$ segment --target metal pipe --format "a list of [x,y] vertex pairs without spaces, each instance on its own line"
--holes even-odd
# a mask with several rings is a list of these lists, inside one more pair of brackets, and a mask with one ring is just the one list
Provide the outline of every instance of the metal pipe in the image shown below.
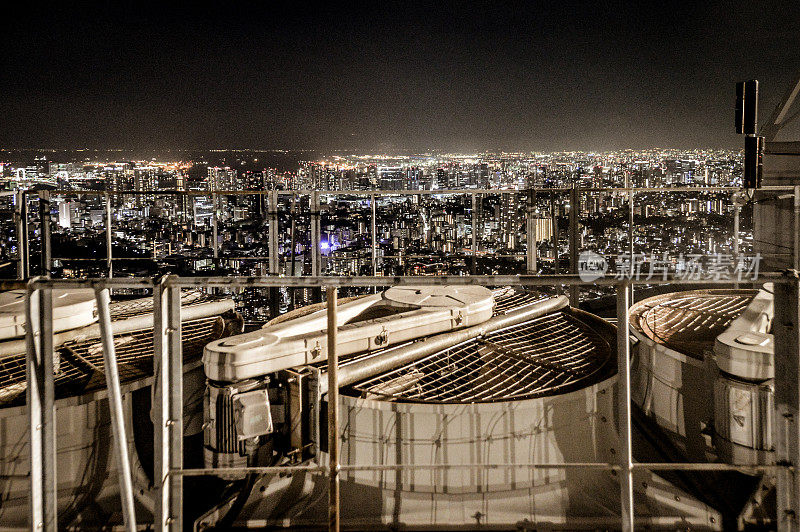
[[339,368],[338,382],[340,387],[349,385],[374,375],[388,371],[417,360],[436,352],[456,345],[503,328],[509,327],[566,307],[568,303],[567,298],[563,296],[557,296],[506,314],[496,316],[481,324],[460,330],[434,336],[390,350],[375,356],[357,361]]
[[52,263],[51,256],[52,252],[51,229],[50,223],[51,219],[50,212],[50,193],[46,190],[40,190],[39,195],[40,227],[41,253],[40,257],[41,261],[42,276],[50,277],[52,272]]
[[105,229],[107,261],[107,271],[108,278],[113,278],[112,247],[112,226],[111,203],[110,195],[106,192],[105,199]]
[[630,297],[630,285],[629,281],[623,281],[617,288],[617,344],[618,366],[618,396],[619,428],[621,451],[619,455],[621,468],[620,486],[622,530],[628,532],[632,532],[634,528],[633,486],[631,408],[630,346],[630,326],[628,308]]
[[[167,328],[169,343],[169,373],[168,377],[169,391],[169,411],[168,428],[170,451],[169,471],[181,470],[183,466],[183,366],[180,288],[176,286],[170,286],[167,290],[168,301]],[[170,498],[172,502],[172,525],[175,530],[183,530],[183,483],[181,475],[169,475],[167,488],[171,491]]]
[[119,481],[124,528],[129,532],[137,531],[130,462],[128,452],[125,424],[114,340],[111,325],[111,319],[109,307],[110,301],[109,289],[105,288],[97,288],[95,292],[103,349],[104,367],[112,425],[115,453],[118,462],[119,472]]
[[164,276],[154,288],[154,396],[153,401],[155,464],[155,474],[157,493],[155,508],[155,529],[159,531],[169,530],[182,531],[182,479],[180,475],[173,475],[172,470],[181,470],[183,457],[183,413],[182,400],[183,384],[180,319],[180,288],[168,285],[171,276]]
[[30,424],[29,428],[30,442],[30,522],[32,530],[56,531],[57,527],[57,503],[55,402],[53,361],[54,353],[52,339],[52,289],[45,287],[34,289],[29,285],[26,295],[26,339],[28,347],[26,351],[26,402]]
[[[618,463],[594,462],[569,462],[557,463],[505,462],[501,463],[437,463],[373,464],[363,465],[339,464],[340,471],[455,470],[464,469],[482,470],[495,469],[522,469],[555,470],[584,469],[619,471],[623,469]],[[733,464],[717,462],[708,463],[644,462],[632,463],[633,470],[660,471],[756,471],[768,472],[782,470],[795,471],[793,467],[775,464]],[[185,477],[213,475],[224,473],[243,475],[250,473],[266,474],[285,473],[328,473],[328,466],[264,466],[201,468],[184,469],[175,473]]]
[[170,498],[170,492],[165,486],[169,478],[169,456],[170,450],[167,431],[169,381],[168,368],[168,343],[166,313],[166,306],[167,302],[164,282],[166,278],[162,278],[153,288],[154,330],[154,377],[152,407],[152,412],[154,427],[154,476],[157,495],[155,499],[154,524],[155,531],[164,531],[169,529],[171,503]]
[[338,532],[340,527],[339,454],[339,433],[338,410],[339,406],[338,391],[339,387],[338,376],[337,329],[337,288],[331,286],[326,290],[327,302],[327,353],[328,369],[327,373],[328,391],[328,422],[329,486],[329,531]]

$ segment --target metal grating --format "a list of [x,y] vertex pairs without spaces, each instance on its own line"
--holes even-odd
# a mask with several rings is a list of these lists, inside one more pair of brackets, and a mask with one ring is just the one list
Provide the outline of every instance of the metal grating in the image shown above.
[[[100,339],[81,342],[69,342],[57,348],[56,373],[54,377],[56,397],[60,398],[105,388],[105,382],[102,346]],[[114,336],[120,380],[122,384],[153,375],[153,330],[150,328]],[[226,327],[223,317],[216,316],[182,323],[182,345],[184,361],[195,359],[201,355],[203,347],[209,342],[222,337]],[[0,408],[24,403],[26,386],[25,371],[25,354],[0,358]]]
[[[153,309],[153,297],[146,297],[123,301],[112,302],[109,307],[112,321],[121,320],[140,315],[152,313]],[[222,299],[227,299],[223,296],[219,296],[195,290],[187,290],[181,292],[181,306],[185,307]]]
[[612,348],[608,339],[568,312],[555,312],[453,347],[391,371],[353,385],[350,391],[356,395],[394,401],[436,403],[471,403],[516,400],[551,395],[590,385],[616,372]]
[[691,357],[702,360],[705,352],[713,348],[715,338],[727,329],[731,322],[740,315],[756,295],[757,290],[698,290],[666,294],[649,298],[637,303],[631,310],[631,326],[654,341]]
[[510,311],[542,301],[552,297],[538,292],[518,290],[512,287],[505,287],[492,290],[495,301],[495,315],[504,314]]
[[[81,394],[105,388],[104,367],[101,338],[86,340],[73,340],[56,347],[56,354],[54,384],[57,398]],[[153,375],[153,328],[147,328],[114,336],[120,381],[126,383]],[[238,331],[238,326],[222,315],[182,322],[182,348],[185,362],[200,357],[204,346],[209,342]],[[24,403],[26,387],[25,353],[0,358],[0,408]],[[151,313],[153,309],[152,297],[127,301],[115,302],[110,305],[112,320],[117,321]],[[197,291],[184,291],[181,297],[182,308],[222,298]]]

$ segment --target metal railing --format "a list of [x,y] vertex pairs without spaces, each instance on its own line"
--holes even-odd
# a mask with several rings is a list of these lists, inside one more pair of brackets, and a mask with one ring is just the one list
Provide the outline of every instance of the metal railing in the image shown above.
[[[214,206],[211,218],[211,253],[214,261],[264,261],[267,265],[266,274],[279,275],[284,273],[281,264],[278,197],[291,197],[291,214],[296,212],[297,197],[308,197],[309,235],[308,253],[303,254],[301,265],[309,254],[310,275],[317,276],[323,274],[321,244],[321,197],[359,197],[370,200],[370,248],[368,252],[372,275],[379,275],[379,262],[400,257],[396,255],[379,257],[378,251],[376,199],[384,197],[463,196],[472,205],[469,245],[462,250],[464,258],[473,257],[468,263],[469,273],[476,274],[477,258],[481,256],[478,240],[479,219],[477,205],[478,198],[489,195],[515,195],[525,199],[557,194],[569,205],[577,205],[582,196],[600,193],[627,196],[627,253],[633,254],[635,224],[633,215],[635,195],[645,193],[718,193],[731,194],[742,191],[736,187],[710,186],[652,187],[572,187],[531,188],[524,190],[460,189],[424,190],[387,190],[383,191],[361,190],[319,190],[220,191],[173,190],[112,192],[89,190],[16,191],[15,207],[18,241],[18,279],[30,279],[32,256],[29,233],[28,195],[37,195],[39,204],[40,236],[40,271],[47,276],[52,272],[54,260],[105,261],[106,276],[113,277],[115,261],[141,260],[145,257],[113,257],[112,197],[122,196],[169,197],[210,197]],[[81,195],[103,197],[105,258],[79,259],[52,256],[50,203],[52,196]],[[268,198],[267,256],[220,256],[219,197],[262,196]],[[525,211],[524,251],[519,253],[491,253],[492,257],[501,258],[524,257],[525,272],[531,274],[538,271],[539,249],[535,226],[536,216],[531,207]],[[800,269],[800,186],[767,186],[760,190],[776,193],[786,192],[785,197],[794,197],[793,245],[785,254],[795,269]],[[570,273],[577,273],[578,253],[581,247],[579,235],[580,218],[576,209],[570,208],[568,215],[567,241]],[[733,259],[738,260],[740,252],[740,205],[733,204]],[[559,242],[558,215],[552,215],[553,247],[553,273],[559,274]],[[355,258],[332,256],[325,259],[334,262],[365,259],[360,256]],[[571,304],[578,304],[578,288],[570,289]],[[297,255],[293,244],[291,254],[292,276]],[[414,258],[443,256],[414,254]]]
[[[338,496],[338,476],[341,471],[480,468],[559,469],[596,469],[616,471],[620,482],[620,526],[627,531],[635,530],[633,470],[731,471],[744,469],[775,473],[777,480],[778,509],[777,529],[796,530],[800,513],[800,487],[796,472],[800,464],[800,392],[800,279],[796,270],[784,273],[764,273],[752,285],[774,282],[775,392],[773,439],[776,443],[774,465],[703,463],[634,463],[632,455],[629,301],[631,287],[645,280],[602,278],[587,284],[574,275],[512,276],[332,277],[188,277],[166,276],[158,280],[145,278],[64,280],[36,278],[26,282],[5,282],[0,288],[26,288],[28,390],[27,407],[30,418],[31,486],[31,529],[56,530],[56,450],[51,291],[55,288],[71,289],[94,288],[102,319],[107,368],[113,368],[113,340],[107,322],[108,289],[152,289],[154,302],[154,335],[155,399],[153,405],[156,484],[155,530],[183,530],[182,478],[189,476],[223,473],[318,472],[330,476],[329,529],[338,530],[340,503]],[[619,435],[623,446],[617,463],[528,463],[359,465],[338,463],[338,408],[328,408],[329,465],[184,469],[182,461],[183,405],[180,289],[201,287],[260,288],[291,287],[326,287],[329,324],[336,321],[337,287],[351,286],[444,285],[466,285],[535,287],[597,285],[616,289]],[[110,395],[117,396],[111,401],[114,442],[122,461],[126,427],[120,422],[120,391],[112,370],[107,375]],[[329,405],[335,404],[339,384],[337,378],[336,327],[329,327]],[[689,281],[670,275],[653,283],[720,285],[725,281],[707,279]],[[123,467],[119,473],[124,509],[132,503],[132,495],[127,488],[130,473]],[[126,530],[135,530],[135,517],[130,511],[124,513]]]

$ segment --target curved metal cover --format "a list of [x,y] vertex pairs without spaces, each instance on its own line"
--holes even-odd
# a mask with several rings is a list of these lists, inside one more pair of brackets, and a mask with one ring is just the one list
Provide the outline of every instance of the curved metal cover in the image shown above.
[[416,308],[429,307],[453,307],[468,308],[475,305],[484,305],[488,296],[492,297],[491,291],[484,287],[478,286],[424,286],[420,287],[396,286],[390,288],[383,292],[383,299],[388,302],[401,304]]
[[[97,321],[96,302],[94,292],[89,289],[76,289],[72,290],[58,289],[52,289],[53,305],[53,332],[59,332],[79,328]],[[25,290],[13,290],[0,293],[0,340],[22,337],[25,333]]]
[[764,380],[774,378],[774,336],[769,333],[774,313],[774,303],[770,284],[761,290],[737,319],[721,334],[715,339],[714,350],[716,363],[720,370],[743,379]]
[[[494,302],[492,292],[484,287],[472,287],[468,290],[454,287],[443,286],[433,288],[411,287],[407,290],[389,290],[380,297],[370,297],[340,305],[339,328],[337,350],[342,355],[371,351],[418,338],[480,324],[492,317]],[[205,347],[203,359],[207,376],[213,380],[236,381],[325,360],[327,356],[327,342],[325,310],[267,328],[211,343]],[[398,314],[359,321],[356,317],[372,308],[387,305],[400,308]],[[344,323],[352,318],[354,323]]]

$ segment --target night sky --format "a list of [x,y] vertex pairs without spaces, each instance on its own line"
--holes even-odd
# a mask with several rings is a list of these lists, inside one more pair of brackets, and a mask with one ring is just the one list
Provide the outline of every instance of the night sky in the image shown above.
[[615,2],[426,3],[412,5],[377,2],[358,7],[315,9],[297,2],[283,6],[264,1],[209,8],[188,1],[181,7],[136,3],[75,8],[66,2],[4,17],[0,39],[0,148],[259,148],[378,151],[575,150],[663,147],[739,147],[743,141],[733,131],[734,82],[754,77],[762,81],[761,116],[765,120],[800,66],[800,9],[796,2]]

